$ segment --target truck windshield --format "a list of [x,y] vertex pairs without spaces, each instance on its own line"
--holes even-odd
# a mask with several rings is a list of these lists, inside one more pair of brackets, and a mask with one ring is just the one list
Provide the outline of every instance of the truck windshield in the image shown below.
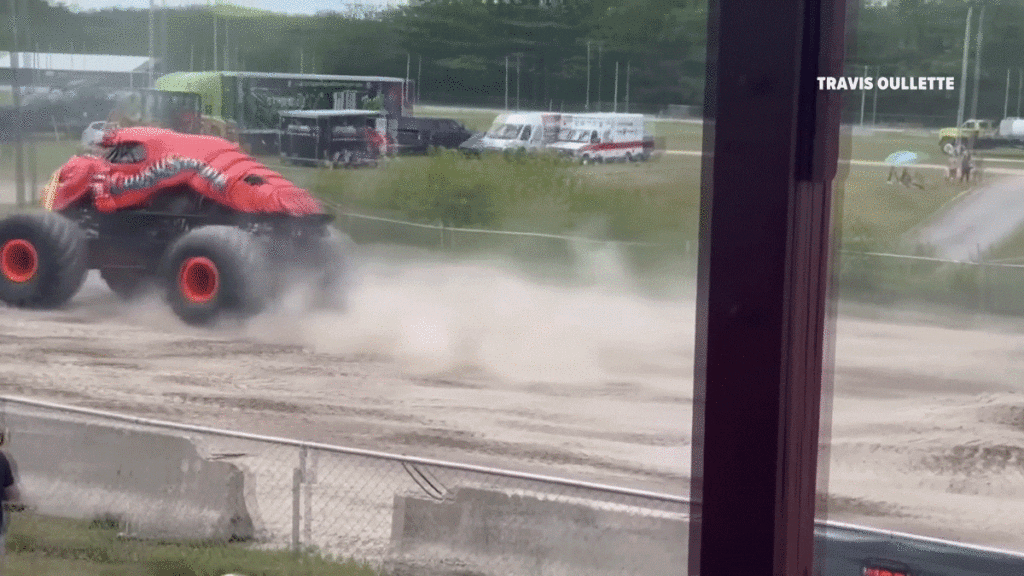
[[523,127],[523,125],[508,124],[500,124],[492,127],[491,131],[487,135],[492,138],[503,139],[516,139]]

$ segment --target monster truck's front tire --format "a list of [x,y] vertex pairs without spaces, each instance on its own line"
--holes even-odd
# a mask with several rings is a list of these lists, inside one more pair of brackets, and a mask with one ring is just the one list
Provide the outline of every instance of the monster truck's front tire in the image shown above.
[[244,317],[258,313],[264,308],[271,293],[267,255],[262,244],[251,234],[235,227],[215,225],[198,228],[182,236],[168,250],[161,265],[161,276],[168,285],[168,299],[173,310],[186,323],[197,325],[208,325],[225,316]]
[[0,300],[13,306],[36,308],[53,308],[64,304],[78,292],[84,282],[87,272],[87,248],[84,233],[73,221],[57,213],[43,213],[14,215],[0,222]]

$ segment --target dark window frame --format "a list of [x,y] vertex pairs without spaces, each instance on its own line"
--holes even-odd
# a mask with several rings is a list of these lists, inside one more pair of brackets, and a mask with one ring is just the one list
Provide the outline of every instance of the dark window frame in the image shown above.
[[840,93],[818,91],[816,76],[841,76],[846,38],[847,0],[782,0],[760,4],[745,0],[709,0],[708,39],[695,352],[693,433],[691,471],[690,575],[754,574],[804,576],[815,573],[814,527],[819,479],[828,482],[818,469],[819,452],[827,465],[827,449],[821,448],[819,430],[829,433],[832,340],[836,309],[829,268],[834,256],[833,209],[837,214],[842,202],[833,203],[832,188],[838,161]]

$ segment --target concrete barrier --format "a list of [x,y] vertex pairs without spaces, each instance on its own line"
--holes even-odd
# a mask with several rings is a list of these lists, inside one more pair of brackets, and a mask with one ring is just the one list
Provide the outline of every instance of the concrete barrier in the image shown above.
[[591,502],[574,502],[462,487],[450,499],[436,500],[416,495],[395,495],[392,529],[392,544],[396,560],[390,568],[396,574],[527,575],[550,576],[622,574],[667,576],[686,573],[688,522],[681,516],[641,508]]
[[8,448],[16,462],[24,498],[42,514],[81,519],[107,518],[122,521],[132,536],[183,539],[247,539],[253,537],[253,522],[244,503],[244,473],[233,464],[202,459],[192,442],[183,437],[95,424],[8,413],[5,422],[12,432]]

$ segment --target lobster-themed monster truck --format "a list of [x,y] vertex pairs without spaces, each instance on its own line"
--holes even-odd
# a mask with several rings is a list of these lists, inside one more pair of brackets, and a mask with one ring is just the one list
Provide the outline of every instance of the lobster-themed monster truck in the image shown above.
[[164,290],[175,313],[188,324],[208,324],[224,316],[247,316],[259,311],[294,278],[315,282],[327,303],[341,292],[350,240],[332,227],[316,198],[242,152],[237,145],[217,137],[183,134],[160,128],[136,127],[111,130],[103,136],[100,155],[77,155],[55,172],[44,193],[45,212],[17,214],[0,221],[0,301],[18,307],[51,308],[64,304],[81,288],[88,270],[97,268],[107,285],[121,297],[132,298],[151,285]]

